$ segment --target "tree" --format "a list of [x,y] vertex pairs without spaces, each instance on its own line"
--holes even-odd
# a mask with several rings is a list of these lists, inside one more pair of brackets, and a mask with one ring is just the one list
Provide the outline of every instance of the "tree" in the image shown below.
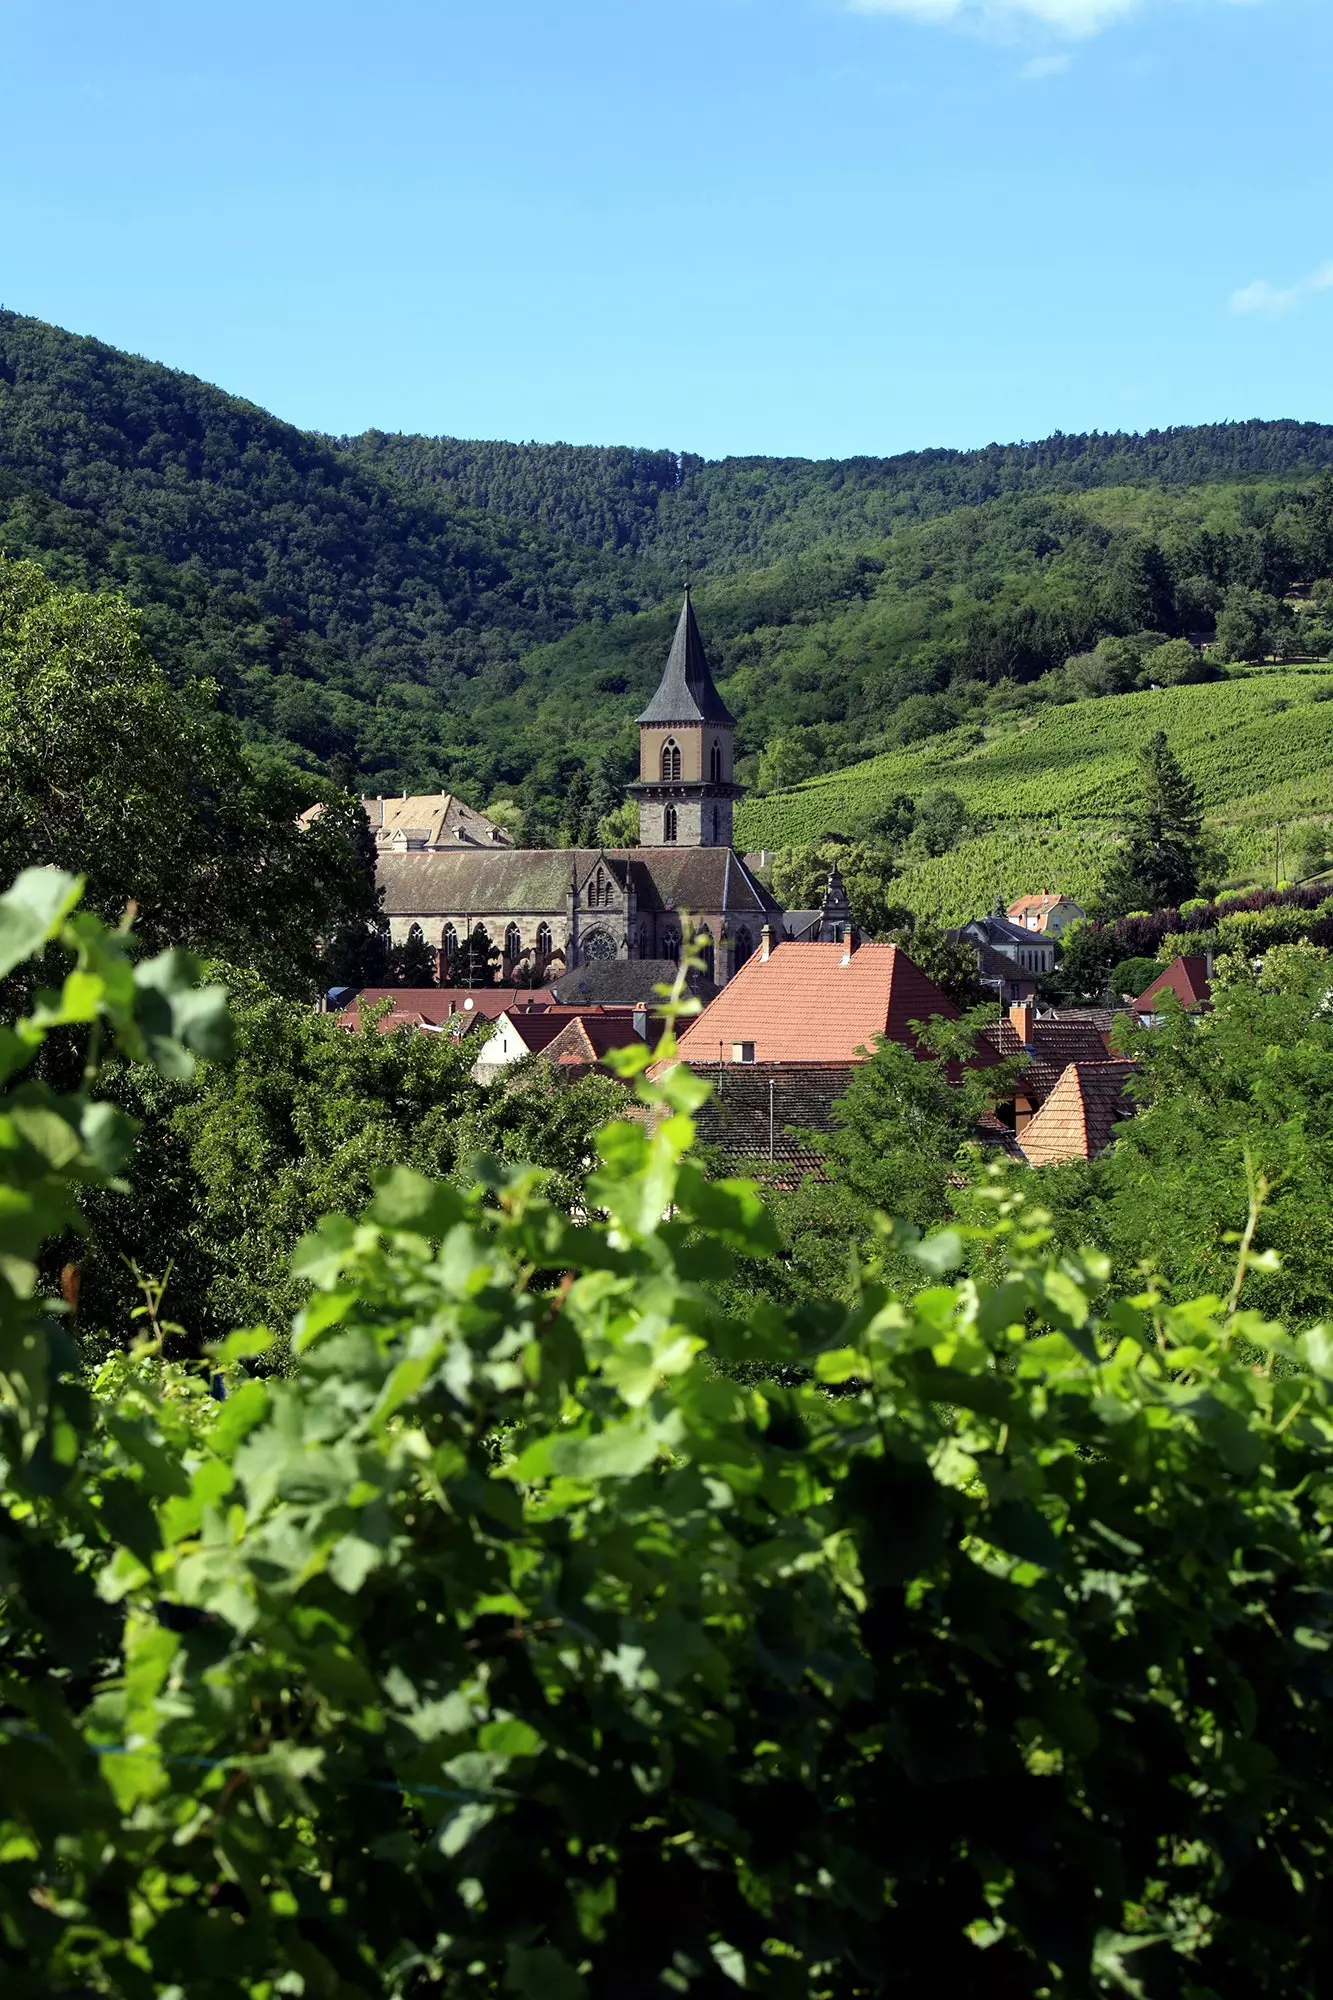
[[1089,920],[1079,920],[1064,928],[1059,939],[1059,953],[1056,968],[1046,983],[1064,1004],[1097,1004],[1105,1001],[1110,990],[1109,981],[1112,968],[1122,951],[1113,926]]
[[856,925],[867,938],[888,942],[912,920],[910,911],[892,899],[893,856],[885,850],[835,835],[826,835],[821,841],[805,846],[781,849],[775,855],[772,868],[773,895],[788,909],[820,909],[833,868],[839,870]]
[[1212,678],[1215,672],[1201,652],[1197,651],[1186,639],[1170,640],[1148,655],[1144,670],[1150,680],[1163,687],[1198,683]]
[[919,968],[950,999],[964,1010],[983,1004],[987,996],[981,982],[977,955],[974,947],[964,940],[955,940],[928,918],[915,917],[901,928],[887,933],[884,941],[899,945]]
[[994,1018],[991,1009],[978,1009],[958,1023],[938,1019],[918,1025],[919,1053],[900,1042],[880,1038],[870,1059],[857,1067],[845,1094],[834,1106],[835,1131],[824,1147],[830,1175],[874,1208],[924,1227],[937,1226],[951,1214],[950,1183],[958,1175],[960,1150],[976,1142],[979,1119],[1013,1090],[1014,1066],[995,1063],[981,1033],[984,1022]]
[[496,984],[497,974],[502,961],[501,948],[493,943],[484,925],[479,922],[462,942],[447,971],[446,984],[455,987],[488,987]]
[[595,836],[597,845],[606,848],[624,848],[638,845],[640,828],[638,807],[631,801],[624,801],[602,816],[598,823]]
[[1262,661],[1270,652],[1277,650],[1281,636],[1291,621],[1285,606],[1274,596],[1237,586],[1229,591],[1217,622],[1218,653],[1223,660],[1241,663]]
[[920,801],[916,810],[915,833],[928,855],[938,857],[948,852],[963,838],[968,826],[969,815],[964,801],[956,793],[942,789],[927,793]]
[[788,732],[775,737],[760,755],[757,788],[762,794],[790,788],[811,777],[818,768],[818,756],[813,746],[803,734]]
[[[437,985],[437,953],[426,942],[420,926],[414,924],[410,928],[407,938],[403,943],[392,948],[390,955],[390,983],[403,988],[427,988]],[[477,982],[462,981],[458,983],[490,983],[486,981]]]
[[1202,813],[1197,791],[1172,752],[1164,732],[1157,731],[1144,747],[1139,760],[1139,795],[1124,817],[1121,847],[1107,871],[1097,898],[1100,908],[1115,916],[1132,910],[1175,907],[1196,894],[1208,851],[1201,839]]
[[1126,997],[1135,998],[1147,988],[1164,968],[1157,960],[1145,957],[1133,957],[1111,967],[1107,976],[1108,989],[1117,1002]]
[[[87,880],[89,905],[113,920],[133,901],[142,937],[153,947],[168,942],[253,964],[287,991],[312,993],[324,970],[324,939],[342,963],[347,943],[373,935],[377,913],[357,804],[349,795],[299,777],[268,754],[252,758],[205,686],[174,691],[143,645],[138,615],[121,600],[56,589],[35,564],[0,560],[0,872],[46,862],[78,871]],[[319,812],[299,822],[313,788],[320,793]]]

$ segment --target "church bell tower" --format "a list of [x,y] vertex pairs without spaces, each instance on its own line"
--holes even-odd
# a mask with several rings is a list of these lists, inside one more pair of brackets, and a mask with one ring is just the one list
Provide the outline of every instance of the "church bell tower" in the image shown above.
[[640,716],[640,775],[628,794],[638,804],[642,846],[731,847],[733,803],[745,790],[733,781],[734,720],[715,687],[688,588],[663,678],[651,702]]

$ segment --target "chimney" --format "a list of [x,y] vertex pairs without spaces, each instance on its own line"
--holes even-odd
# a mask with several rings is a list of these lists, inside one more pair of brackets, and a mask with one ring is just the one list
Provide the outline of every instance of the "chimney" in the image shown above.
[[647,1040],[647,1011],[645,1007],[635,1007],[632,1017],[632,1025],[636,1036],[643,1040]]
[[1011,1005],[1009,1012],[1009,1019],[1025,1048],[1032,1046],[1033,1032],[1036,1014],[1035,1006],[1029,1003]]
[[766,922],[763,927],[761,933],[760,960],[765,963],[770,957],[773,949],[773,933],[771,925]]

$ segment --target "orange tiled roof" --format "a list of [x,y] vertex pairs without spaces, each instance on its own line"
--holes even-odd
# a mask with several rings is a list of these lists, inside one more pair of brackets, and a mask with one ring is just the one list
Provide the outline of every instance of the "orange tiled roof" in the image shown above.
[[679,1058],[697,1065],[731,1061],[733,1043],[752,1043],[755,1063],[844,1063],[858,1059],[858,1051],[873,1052],[877,1036],[916,1046],[910,1023],[936,1016],[957,1020],[959,1011],[898,946],[867,943],[849,954],[843,944],[787,942],[776,947],[767,960],[755,954],[679,1037]]
[[1182,1005],[1187,1009],[1204,1006],[1210,1003],[1211,995],[1207,958],[1200,955],[1178,957],[1133,1003],[1134,1011],[1141,1013],[1152,1013],[1167,991],[1174,992]]
[[569,1019],[543,1050],[544,1060],[561,1064],[588,1064],[597,1062],[611,1049],[628,1046],[641,1039],[634,1025],[632,1013],[628,1012],[620,1016],[580,1013]]
[[1022,1150],[1032,1167],[1056,1164],[1075,1159],[1093,1160],[1109,1146],[1115,1125],[1127,1118],[1132,1108],[1125,1094],[1125,1084],[1138,1066],[1132,1062],[1120,1059],[1097,1062],[1073,1062],[1067,1067],[1051,1093],[1021,1135]]

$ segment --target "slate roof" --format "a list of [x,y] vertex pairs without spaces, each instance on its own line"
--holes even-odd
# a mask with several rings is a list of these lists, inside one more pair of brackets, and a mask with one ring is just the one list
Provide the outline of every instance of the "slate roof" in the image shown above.
[[[717,1065],[719,1045],[727,1062],[733,1043],[753,1042],[756,1063],[839,1063],[859,1060],[858,1051],[873,1052],[877,1035],[915,1047],[910,1022],[938,1016],[956,1020],[959,1010],[897,946],[867,943],[848,955],[846,945],[786,942],[776,947],[767,960],[751,957],[706,1010],[685,1028],[677,1043],[682,1061]],[[999,1060],[994,1054],[982,1052],[983,1062]]]
[[965,940],[984,945],[1003,951],[1005,946],[1032,948],[1034,943],[1047,942],[1040,933],[1036,935],[1004,916],[992,914],[969,921],[959,929],[948,933],[951,938]]
[[662,724],[708,722],[734,726],[734,720],[715,687],[692,604],[688,587],[673,642],[661,683],[648,706],[638,719],[639,724]]
[[[676,962],[664,959],[603,960],[578,967],[562,976],[555,984],[553,990],[558,1000],[570,1005],[660,1005],[660,996],[655,989],[661,985],[673,986],[678,970]],[[689,991],[707,1004],[715,997],[718,989],[715,983],[699,974],[690,974]]]
[[574,879],[582,883],[601,857],[619,880],[633,883],[638,908],[643,911],[725,912],[762,921],[780,919],[779,907],[731,848],[654,847],[629,849],[503,850],[381,852],[376,862],[385,915],[403,918],[467,913],[480,919],[527,914],[563,914]]
[[1135,1013],[1154,1013],[1167,992],[1174,992],[1186,1010],[1210,1005],[1211,995],[1207,957],[1191,955],[1177,958],[1133,1003]]
[[1073,1062],[1065,1069],[1051,1093],[1020,1136],[1021,1149],[1031,1165],[1037,1167],[1079,1159],[1096,1159],[1111,1143],[1114,1127],[1131,1115],[1132,1105],[1125,1093],[1125,1084],[1138,1068],[1134,1062],[1118,1059],[1095,1062]]

